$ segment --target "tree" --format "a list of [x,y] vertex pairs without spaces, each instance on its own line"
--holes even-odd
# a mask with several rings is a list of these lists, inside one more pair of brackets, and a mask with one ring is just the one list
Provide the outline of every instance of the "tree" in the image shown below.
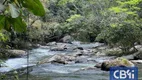
[[25,13],[26,11],[27,10],[33,13],[34,15],[39,16],[44,16],[45,12],[45,11],[40,1],[38,0],[4,0],[2,4],[0,4],[0,8],[1,6],[0,11],[0,29],[4,29],[8,31],[14,30],[14,31],[18,32],[22,32],[26,31],[27,26],[24,20],[24,18],[28,15]]
[[109,15],[113,15],[111,17],[107,19],[109,21],[108,26],[109,27],[104,27],[104,28],[98,36],[97,39],[105,39],[109,44],[113,44],[118,46],[122,49],[123,53],[129,53],[130,48],[134,47],[134,51],[136,51],[134,43],[137,42],[139,42],[141,38],[142,34],[141,29],[141,24],[140,22],[141,20],[138,15],[138,12],[140,8],[138,6],[142,1],[142,0],[119,0],[115,1],[119,4],[113,6],[108,9],[111,12],[113,12]]

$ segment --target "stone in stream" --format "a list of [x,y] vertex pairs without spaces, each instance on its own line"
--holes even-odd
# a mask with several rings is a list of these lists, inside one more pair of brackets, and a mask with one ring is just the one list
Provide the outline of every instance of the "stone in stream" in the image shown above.
[[72,50],[84,50],[83,47],[76,47]]
[[45,45],[47,46],[54,46],[58,44],[55,42],[50,42]]
[[57,54],[59,55],[54,55],[54,56],[48,59],[45,59],[39,62],[39,64],[49,63],[53,63],[66,64],[73,63],[71,62],[75,61],[76,58],[73,56],[69,55]]
[[57,43],[55,44],[57,45],[51,46],[50,50],[53,51],[64,51],[68,48],[68,44],[61,43]]
[[65,51],[67,49],[66,46],[62,46],[64,47],[52,47],[51,46],[50,51]]
[[139,51],[135,53],[134,58],[136,60],[140,59],[141,61],[142,59],[142,51]]
[[130,67],[134,67],[135,65],[130,61],[124,58],[117,58],[117,59],[109,61],[106,61],[101,64],[101,70],[109,71],[110,67],[121,66]]
[[21,57],[27,55],[27,52],[23,50],[7,50],[8,54],[9,52],[10,57]]
[[71,36],[69,35],[67,35],[63,37],[60,41],[64,43],[72,43],[73,40]]
[[138,64],[142,64],[142,60],[131,60],[131,62]]

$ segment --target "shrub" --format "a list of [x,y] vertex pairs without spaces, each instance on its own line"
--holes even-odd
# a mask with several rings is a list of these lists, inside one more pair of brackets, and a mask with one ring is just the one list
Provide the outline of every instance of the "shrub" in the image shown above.
[[141,27],[135,26],[132,24],[125,24],[125,25],[114,27],[107,27],[106,29],[102,30],[102,32],[98,35],[96,39],[98,40],[103,39],[107,41],[110,45],[114,45],[118,46],[122,49],[123,53],[129,53],[129,49],[133,47],[134,47],[134,51],[135,49],[134,44],[135,42],[139,42],[140,38],[141,40],[142,33],[140,28]]

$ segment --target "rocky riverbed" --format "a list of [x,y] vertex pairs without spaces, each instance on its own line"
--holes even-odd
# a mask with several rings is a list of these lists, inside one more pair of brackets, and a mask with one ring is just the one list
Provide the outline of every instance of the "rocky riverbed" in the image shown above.
[[[40,46],[39,48],[33,49],[27,52],[29,55],[27,60],[27,56],[23,56],[18,58],[13,58],[6,60],[4,64],[2,64],[6,66],[1,67],[0,70],[1,73],[8,73],[18,70],[18,73],[22,75],[22,76],[18,77],[21,79],[19,80],[26,80],[27,78],[27,74],[23,74],[27,72],[27,65],[29,68],[28,67],[29,72],[28,76],[29,80],[72,80],[108,80],[109,78],[109,72],[101,70],[101,63],[109,61],[114,60],[118,57],[114,56],[106,56],[106,54],[105,50],[109,48],[108,47],[102,43],[97,43],[99,42],[93,43],[82,43],[78,41],[74,41],[76,42],[72,42],[72,44],[64,43],[57,43],[55,42],[49,43],[45,46]],[[133,60],[134,63],[136,63],[135,65],[139,67],[139,75],[140,75],[142,68],[141,61],[139,60],[138,62]],[[128,58],[130,55],[129,56],[125,56],[125,58]],[[140,80],[141,77],[139,76],[139,80]],[[134,57],[133,55],[131,58]],[[112,49],[109,50],[112,51]]]

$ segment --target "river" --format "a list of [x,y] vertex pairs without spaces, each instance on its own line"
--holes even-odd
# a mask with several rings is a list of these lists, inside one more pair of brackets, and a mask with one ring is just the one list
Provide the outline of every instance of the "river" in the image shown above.
[[[4,67],[0,68],[0,72],[8,72],[12,70],[22,68],[26,68],[28,66],[35,66],[33,67],[32,67],[32,71],[30,71],[27,79],[27,74],[23,75],[18,78],[21,80],[54,80],[109,80],[109,72],[100,70],[100,69],[95,68],[91,68],[95,66],[95,63],[76,63],[75,65],[75,63],[63,65],[64,64],[55,64],[47,63],[39,65],[36,65],[37,63],[45,58],[47,58],[57,54],[62,54],[60,53],[68,54],[72,54],[72,51],[68,50],[69,51],[50,51],[50,49],[49,48],[45,48],[41,47],[39,48],[30,50],[29,53],[29,59],[27,64],[27,56],[20,58],[9,59],[5,61],[5,65],[9,66],[8,67]],[[99,45],[101,44],[96,43],[92,43],[90,44],[77,44],[80,46],[84,48],[85,49],[91,48]],[[139,69],[139,80],[142,80],[142,65],[140,64],[138,65]],[[101,62],[103,58],[99,58],[100,62]],[[86,69],[87,68],[89,69]]]

